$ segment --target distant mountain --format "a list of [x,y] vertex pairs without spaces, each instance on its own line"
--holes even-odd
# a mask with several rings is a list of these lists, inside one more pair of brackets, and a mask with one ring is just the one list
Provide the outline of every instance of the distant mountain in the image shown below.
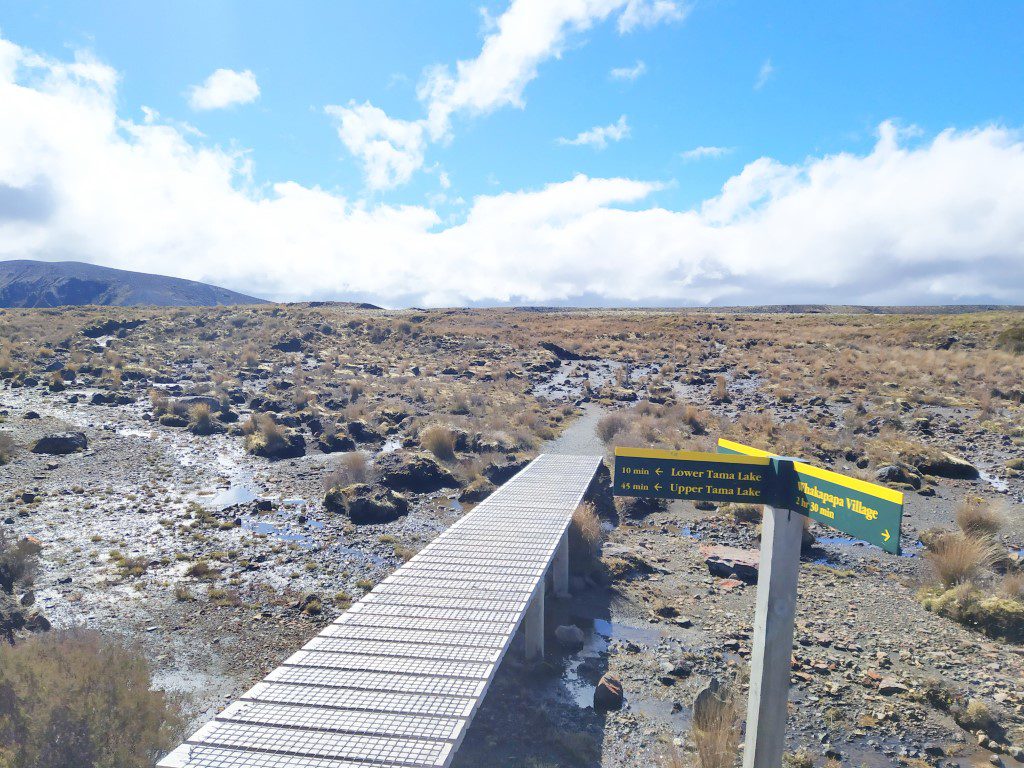
[[0,261],[0,307],[51,307],[69,305],[135,306],[140,305],[169,306],[206,306],[265,303],[263,300],[204,283],[171,277],[122,270],[77,262],[49,262],[26,260]]

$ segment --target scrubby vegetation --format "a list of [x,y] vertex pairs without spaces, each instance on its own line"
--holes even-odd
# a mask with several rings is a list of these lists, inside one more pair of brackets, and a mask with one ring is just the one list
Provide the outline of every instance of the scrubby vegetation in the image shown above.
[[179,700],[165,693],[151,690],[150,668],[138,650],[92,632],[78,631],[32,637],[13,645],[0,644],[0,765],[4,768],[151,768],[157,758],[174,746],[182,735],[183,725]]
[[569,530],[569,559],[570,567],[574,572],[585,575],[595,570],[600,558],[600,549],[603,536],[602,532],[601,521],[592,503],[584,502],[579,505],[573,515]]
[[1004,518],[996,506],[979,498],[968,497],[957,507],[956,520],[960,530],[956,532],[934,532],[925,538],[929,550],[926,555],[935,573],[937,584],[922,589],[919,595],[926,609],[995,637],[1019,641],[1024,640],[1024,575],[1012,569],[1004,573],[1000,587],[998,575],[991,568],[996,565],[1009,562],[1005,548],[996,539]]

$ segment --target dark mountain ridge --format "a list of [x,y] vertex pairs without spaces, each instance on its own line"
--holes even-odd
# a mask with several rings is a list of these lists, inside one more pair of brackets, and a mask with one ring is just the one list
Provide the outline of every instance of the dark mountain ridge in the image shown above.
[[0,307],[51,307],[71,305],[136,306],[208,306],[267,303],[261,299],[197,281],[117,269],[79,262],[50,262],[27,260],[0,261]]

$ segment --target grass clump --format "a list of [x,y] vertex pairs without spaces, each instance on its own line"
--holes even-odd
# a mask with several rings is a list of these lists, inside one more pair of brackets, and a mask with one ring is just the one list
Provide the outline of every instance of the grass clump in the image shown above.
[[179,741],[184,724],[179,700],[163,692],[151,690],[151,673],[148,663],[137,649],[92,632],[79,631],[32,637],[13,646],[0,644],[0,731],[0,765],[11,768],[148,768]]
[[979,575],[983,569],[991,565],[1001,554],[998,547],[988,540],[959,533],[951,533],[940,538],[934,542],[932,550],[925,555],[932,567],[940,583],[948,589],[967,582]]
[[445,461],[451,461],[455,459],[456,433],[448,427],[438,424],[434,424],[421,431],[419,437],[420,445],[440,460]]
[[568,541],[569,545],[569,559],[570,567],[574,572],[585,575],[590,573],[596,568],[600,558],[600,551],[603,535],[600,519],[592,503],[583,502],[575,510],[570,524]]
[[324,486],[325,490],[344,487],[358,483],[364,483],[368,476],[368,459],[366,453],[359,451],[354,451],[342,455],[332,471],[324,478]]
[[997,347],[1018,355],[1024,354],[1024,323],[1016,323],[1003,330],[997,337],[996,343]]
[[8,594],[12,594],[16,585],[21,584],[30,585],[38,567],[38,555],[42,547],[33,539],[26,537],[14,543],[4,532],[0,530],[0,590]]
[[922,592],[922,603],[927,610],[978,630],[991,637],[1016,642],[1024,641],[1024,603],[1003,596],[986,594],[970,581],[949,589],[933,589]]
[[1003,517],[1000,511],[994,504],[979,497],[967,497],[958,506],[956,512],[956,522],[966,536],[976,538],[990,538],[995,536],[1001,528],[1003,523]]
[[691,736],[696,749],[700,768],[731,768],[736,762],[741,732],[741,717],[739,697],[731,686],[723,685],[699,702],[695,701],[693,721]]
[[627,424],[626,418],[622,414],[617,412],[613,412],[602,417],[598,422],[596,426],[597,434],[604,443],[609,443],[615,436],[626,428]]

